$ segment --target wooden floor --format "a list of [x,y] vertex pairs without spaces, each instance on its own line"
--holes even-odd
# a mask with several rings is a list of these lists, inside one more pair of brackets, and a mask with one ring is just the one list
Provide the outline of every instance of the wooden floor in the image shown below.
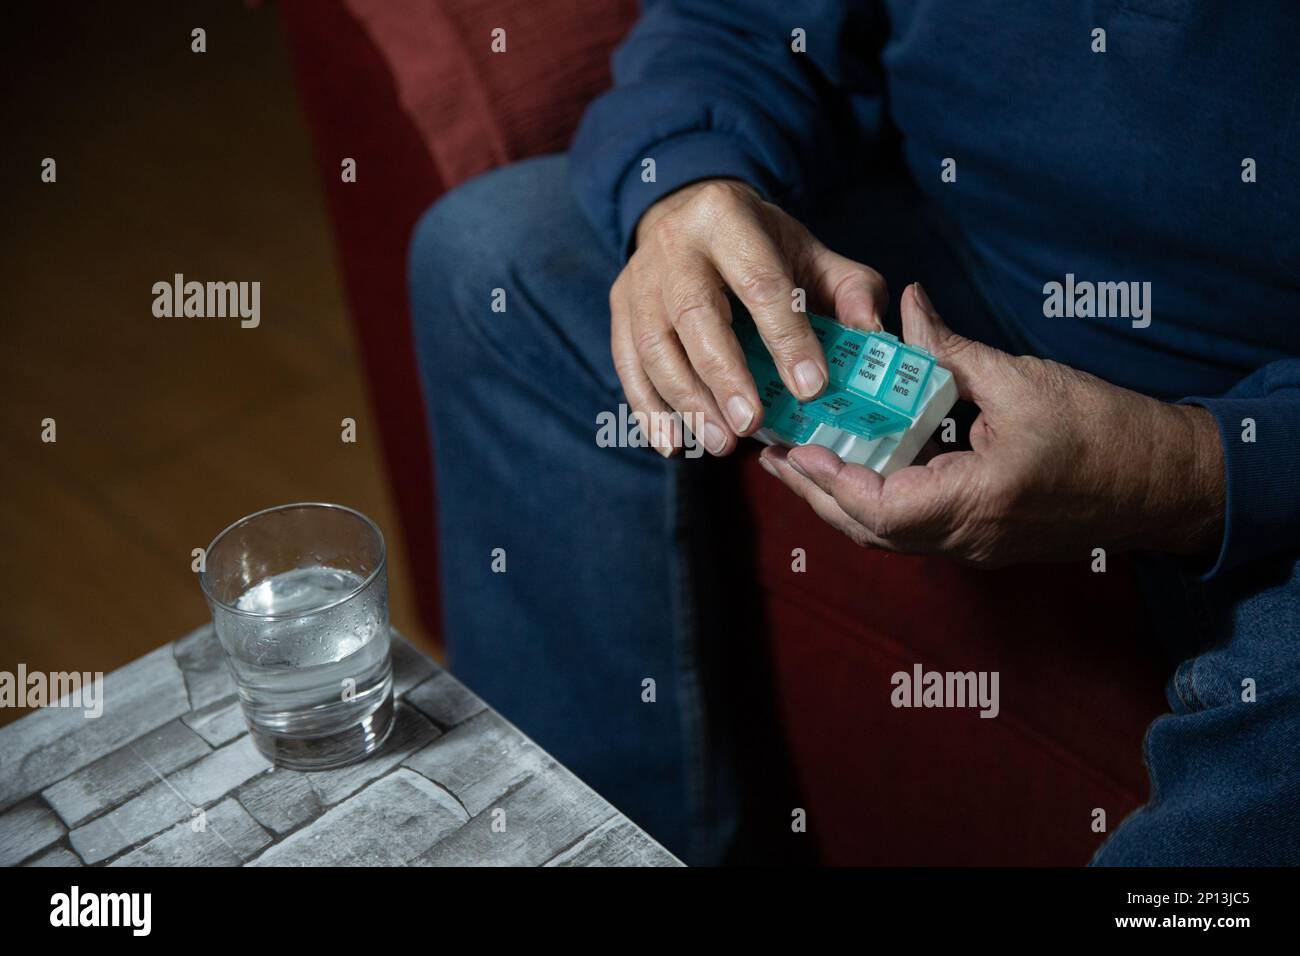
[[[388,536],[392,620],[426,651],[433,647],[416,623],[410,574],[337,274],[328,223],[274,8],[248,9],[232,0],[187,5],[154,0],[127,5],[43,4],[18,31],[20,89],[10,90],[0,212],[0,572],[0,670],[109,671],[193,628],[207,616],[190,555],[239,515],[295,499],[339,501],[371,514]],[[151,286],[178,273],[202,281],[261,281],[261,325],[247,330],[230,318],[155,318]],[[190,30],[206,28],[208,53],[190,53]],[[44,157],[57,161],[57,183],[39,181]],[[357,420],[357,442],[340,440],[344,417]],[[57,442],[42,442],[44,419],[54,419]],[[22,713],[0,707],[0,725]]]

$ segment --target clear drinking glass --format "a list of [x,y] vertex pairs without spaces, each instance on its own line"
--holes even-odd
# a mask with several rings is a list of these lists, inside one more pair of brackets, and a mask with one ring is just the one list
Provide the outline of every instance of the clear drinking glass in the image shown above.
[[236,682],[244,714],[258,749],[276,764],[303,771],[342,766],[379,748],[391,730],[393,710],[385,543],[378,527],[365,515],[344,506],[320,503],[297,503],[271,508],[242,518],[217,535],[209,547],[199,581],[211,609],[216,632]]

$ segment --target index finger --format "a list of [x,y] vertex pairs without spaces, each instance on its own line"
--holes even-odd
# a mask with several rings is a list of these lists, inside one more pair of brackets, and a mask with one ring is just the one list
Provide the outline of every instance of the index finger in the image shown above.
[[796,286],[791,268],[773,238],[753,219],[743,218],[736,225],[715,230],[709,241],[710,256],[723,279],[749,311],[786,387],[802,401],[812,400],[822,391],[828,380],[828,368],[825,355],[805,313],[794,310]]
[[694,369],[713,396],[737,436],[747,435],[758,425],[763,408],[741,346],[731,326],[731,307],[718,282],[718,275],[710,261],[701,255],[679,257],[664,282],[663,295],[668,314]]

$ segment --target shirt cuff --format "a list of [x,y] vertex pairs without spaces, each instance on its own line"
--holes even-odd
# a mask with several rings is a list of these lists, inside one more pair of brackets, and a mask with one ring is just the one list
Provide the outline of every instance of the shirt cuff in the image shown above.
[[[617,223],[619,246],[625,259],[632,254],[637,224],[645,211],[658,200],[682,187],[705,179],[730,178],[741,180],[752,186],[768,201],[773,197],[769,173],[746,151],[741,138],[714,130],[679,135],[661,142],[646,150],[645,156],[631,167],[623,178],[617,199]],[[644,181],[643,159],[654,159],[655,181]]]
[[1295,499],[1293,482],[1280,479],[1285,475],[1294,475],[1300,467],[1300,423],[1287,411],[1286,404],[1267,398],[1185,398],[1178,404],[1194,404],[1208,409],[1218,425],[1224,456],[1226,481],[1224,533],[1221,546],[1212,567],[1200,577],[1206,582],[1254,559],[1294,545],[1300,526],[1300,501]]

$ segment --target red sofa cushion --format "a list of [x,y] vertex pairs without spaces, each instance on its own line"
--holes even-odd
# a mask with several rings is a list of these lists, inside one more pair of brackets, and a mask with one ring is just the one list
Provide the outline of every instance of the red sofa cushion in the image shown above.
[[[422,135],[442,181],[451,186],[490,169],[527,156],[564,150],[587,103],[609,85],[608,55],[638,14],[636,0],[494,0],[345,0],[348,7],[388,58],[403,108]],[[493,30],[504,30],[505,52],[492,52]]]
[[[387,52],[374,44],[341,2],[283,0],[277,5],[285,24],[297,88],[310,124],[321,182],[331,216],[344,286],[376,415],[390,483],[402,523],[406,557],[425,581],[436,581],[436,534],[429,435],[424,417],[422,393],[413,349],[406,286],[406,251],[409,237],[420,215],[446,188],[433,163],[424,140],[398,101]],[[434,634],[441,616],[437,587],[426,587],[414,594],[422,622]],[[359,167],[356,183],[341,182],[342,158],[355,158]]]
[[[1148,785],[1140,747],[1145,728],[1162,709],[1163,657],[1142,632],[1137,594],[1124,561],[1111,559],[1107,573],[1093,573],[1088,563],[1016,567],[985,573],[940,558],[898,555],[855,547],[754,462],[743,469],[746,498],[753,502],[760,577],[783,724],[823,860],[834,863],[923,864],[1084,864],[1105,837],[1091,829],[1093,809],[1104,808],[1110,829],[1142,802]],[[998,671],[1000,715],[986,720],[973,709],[897,709],[891,704],[892,675],[920,663],[926,671]],[[792,551],[802,548],[807,571],[792,571]]]
[[[1140,752],[1144,728],[1163,707],[1161,661],[1140,632],[1135,594],[1121,562],[1102,575],[1075,564],[980,573],[945,561],[859,550],[819,520],[750,460],[744,465],[744,489],[757,520],[758,564],[781,713],[814,837],[826,861],[837,863],[1084,863],[1105,835],[1091,832],[1092,810],[1104,807],[1111,828],[1141,801],[1147,785]],[[428,454],[411,354],[402,247],[417,216],[440,189],[507,161],[564,147],[586,103],[608,83],[608,54],[637,14],[633,0],[344,0],[343,5],[282,0],[337,225],[350,296],[381,420],[388,424],[384,442],[420,581],[435,582]],[[890,675],[919,663],[929,670],[999,670],[1002,715],[986,721],[973,710],[899,710],[890,705]],[[358,134],[392,181],[362,191],[338,187],[337,157],[355,153]],[[506,29],[506,53],[491,53],[491,30]],[[807,552],[807,573],[791,571],[791,549]]]

